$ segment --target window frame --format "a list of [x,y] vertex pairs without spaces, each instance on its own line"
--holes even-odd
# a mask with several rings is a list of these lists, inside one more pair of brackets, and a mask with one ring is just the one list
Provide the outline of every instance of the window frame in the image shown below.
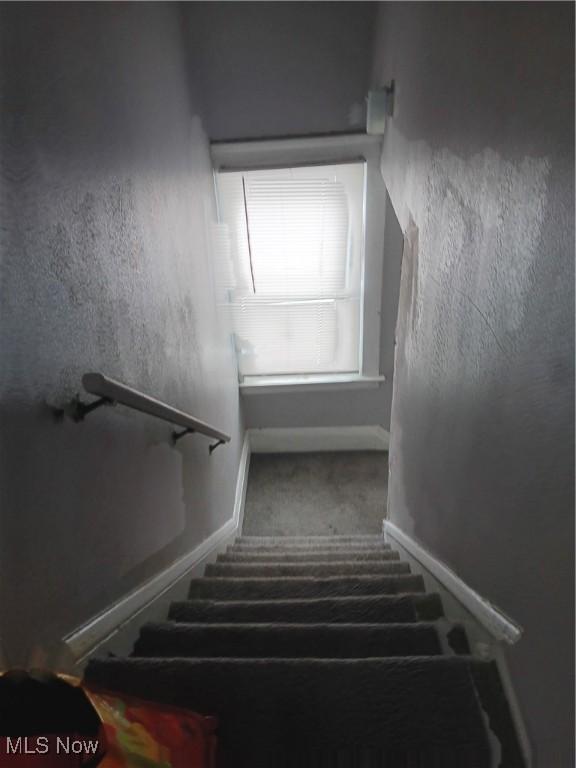
[[[381,313],[384,233],[385,187],[380,170],[380,161],[382,137],[359,133],[323,136],[226,142],[212,142],[211,149],[217,206],[217,174],[222,171],[245,171],[306,165],[323,165],[362,161],[366,163],[364,201],[364,238],[362,258],[361,293],[359,375],[350,375],[348,384],[384,380],[380,375],[380,321]],[[260,392],[265,388],[275,391],[280,387],[299,387],[312,385],[311,376],[260,376],[258,381],[241,382],[240,387],[246,395],[252,390]],[[324,387],[343,383],[341,375],[336,375],[333,383],[330,376],[320,376],[315,386]]]

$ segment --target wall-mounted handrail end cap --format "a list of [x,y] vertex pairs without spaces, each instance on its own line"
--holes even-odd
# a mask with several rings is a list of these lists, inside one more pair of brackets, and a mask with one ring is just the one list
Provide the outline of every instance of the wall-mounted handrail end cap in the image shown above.
[[171,436],[173,445],[175,445],[179,439],[187,435],[195,432],[195,430],[187,428],[179,432],[173,431]]
[[209,446],[209,454],[211,455],[216,448],[220,445],[221,445],[228,441],[226,441],[221,439]]
[[101,373],[95,372],[90,372],[82,375],[82,384],[86,391],[95,394],[99,394],[99,391],[93,392],[93,390],[97,390],[105,384],[105,377]]

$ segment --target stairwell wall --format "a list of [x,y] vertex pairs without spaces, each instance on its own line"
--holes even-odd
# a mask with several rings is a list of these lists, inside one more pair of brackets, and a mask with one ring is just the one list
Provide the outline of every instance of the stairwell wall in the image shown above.
[[462,579],[524,627],[524,637],[508,652],[510,667],[533,744],[536,764],[544,768],[573,766],[573,572],[574,454],[573,450],[574,248],[573,60],[574,52],[574,9],[570,3],[381,3],[376,39],[374,85],[396,81],[395,114],[387,123],[381,169],[405,238],[392,407],[388,514],[392,522],[452,568]]
[[[55,641],[200,544],[232,516],[243,429],[239,407],[235,361],[226,328],[218,312],[218,290],[211,271],[214,213],[211,163],[201,116],[200,97],[188,59],[178,3],[54,4],[1,4],[2,104],[0,133],[1,195],[0,259],[1,267],[0,341],[1,345],[1,606],[4,653],[8,664],[44,664]],[[83,423],[55,422],[51,410],[79,392],[82,373],[96,369],[184,410],[232,434],[232,442],[209,457],[206,438],[190,436],[170,446],[171,425],[120,407],[91,413]]]

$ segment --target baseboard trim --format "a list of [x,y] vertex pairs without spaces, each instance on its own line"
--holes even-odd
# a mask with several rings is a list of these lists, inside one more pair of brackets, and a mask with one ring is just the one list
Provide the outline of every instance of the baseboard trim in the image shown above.
[[383,526],[383,531],[385,538],[397,542],[454,596],[495,639],[511,644],[516,643],[522,635],[523,629],[470,587],[453,571],[390,521],[384,519]]
[[217,553],[218,549],[241,530],[243,521],[250,457],[250,440],[245,433],[238,469],[233,514],[227,522],[190,552],[177,560],[164,570],[132,591],[62,639],[68,657],[77,662],[81,661],[125,625],[159,599],[179,581],[186,578],[191,571],[206,562]]
[[389,444],[389,434],[382,426],[372,426],[334,427],[269,428],[252,428],[248,430],[252,453],[326,452],[331,451],[387,451]]
[[248,476],[250,463],[251,449],[251,444],[249,430],[245,430],[243,444],[238,469],[233,516],[238,534],[242,531],[248,482]]

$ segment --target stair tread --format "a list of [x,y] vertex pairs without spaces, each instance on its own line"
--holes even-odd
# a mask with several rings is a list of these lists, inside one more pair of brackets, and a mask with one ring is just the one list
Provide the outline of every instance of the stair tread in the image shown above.
[[439,655],[443,651],[435,624],[430,622],[383,624],[297,624],[281,623],[215,624],[164,622],[147,624],[143,626],[134,651],[135,656],[195,656],[218,657],[236,656],[240,657],[321,658],[357,658],[416,655]]
[[262,564],[254,563],[219,563],[209,564],[204,572],[207,577],[246,577],[319,576],[397,574],[410,574],[410,567],[408,563],[399,561],[383,562],[360,562],[343,560],[330,563],[325,563],[314,561],[306,563],[266,563]]
[[384,542],[363,542],[337,543],[308,541],[298,543],[294,542],[290,543],[271,543],[267,544],[261,543],[238,543],[227,546],[229,551],[270,552],[268,551],[304,552],[310,550],[323,551],[327,552],[352,549],[357,550],[379,551],[391,549],[390,545]]
[[314,541],[317,542],[342,543],[355,542],[371,542],[375,541],[384,542],[382,534],[352,534],[350,535],[312,535],[308,536],[304,535],[286,536],[260,536],[252,535],[240,536],[235,539],[236,543],[294,543]]
[[420,620],[434,620],[444,615],[439,595],[432,593],[424,594],[411,594],[272,600],[221,601],[206,599],[189,600],[172,603],[169,616],[172,620],[216,623],[221,622],[274,622],[278,621],[292,623],[367,623],[414,622]]
[[[262,766],[287,764],[276,761],[285,753],[292,756],[290,765],[297,766],[297,754],[330,752],[340,749],[378,748],[390,755],[396,754],[435,758],[421,765],[457,765],[469,768],[490,768],[491,758],[485,727],[470,668],[481,663],[462,657],[437,656],[376,659],[145,659],[139,658],[95,660],[89,662],[85,672],[86,682],[171,705],[182,706],[207,714],[215,714],[220,720],[219,736],[224,751],[230,750],[235,766]],[[448,762],[440,763],[436,759],[441,754]]]
[[407,630],[414,632],[426,630],[431,628],[436,629],[436,622],[430,621],[421,621],[414,623],[397,622],[384,625],[376,623],[342,623],[337,625],[328,623],[302,624],[286,622],[272,622],[267,624],[247,622],[241,625],[234,623],[206,624],[202,622],[196,623],[181,623],[174,621],[160,621],[156,622],[148,622],[142,625],[141,631],[145,632],[160,631],[173,631],[194,632],[199,631],[210,633],[225,630],[235,631],[248,630],[258,632],[296,631],[306,633],[323,630],[337,634],[362,630],[374,630],[380,632],[391,632],[399,630]]
[[388,549],[373,550],[346,550],[331,552],[313,550],[302,552],[285,552],[281,551],[267,552],[257,552],[241,551],[221,553],[217,557],[217,562],[252,562],[256,563],[275,562],[328,562],[345,560],[350,562],[377,561],[391,561],[400,559],[399,552]]
[[371,594],[390,594],[424,592],[424,582],[420,575],[375,575],[315,577],[296,577],[288,576],[272,578],[261,577],[243,578],[207,577],[190,580],[189,597],[214,597],[222,599],[257,599],[291,597],[320,597]]

